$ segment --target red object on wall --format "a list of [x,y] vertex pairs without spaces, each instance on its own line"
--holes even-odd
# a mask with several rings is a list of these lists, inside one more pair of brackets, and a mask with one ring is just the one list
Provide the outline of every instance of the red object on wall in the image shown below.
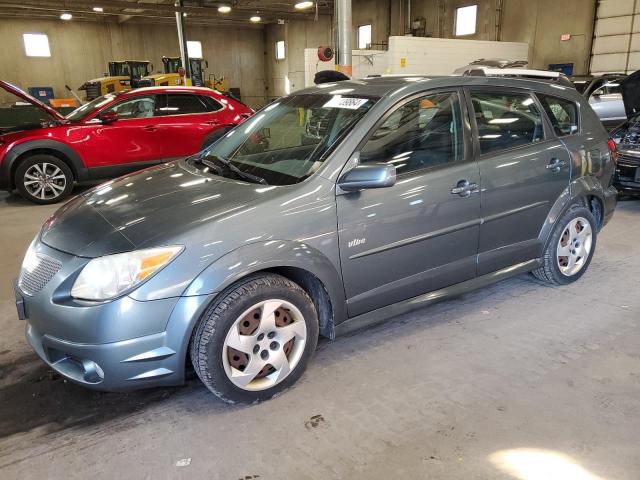
[[329,61],[333,59],[334,57],[334,51],[331,47],[327,46],[320,46],[318,49],[318,57],[320,61]]

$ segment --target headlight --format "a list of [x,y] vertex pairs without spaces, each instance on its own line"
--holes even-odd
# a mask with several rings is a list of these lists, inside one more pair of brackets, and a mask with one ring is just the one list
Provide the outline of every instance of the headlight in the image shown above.
[[37,256],[35,249],[35,245],[36,243],[37,237],[33,239],[26,252],[22,263],[21,270],[25,271],[30,273],[34,271],[37,266],[39,265],[40,261]]
[[181,246],[154,248],[100,257],[91,260],[83,269],[72,287],[71,296],[78,299],[97,301],[109,300],[137,286],[149,277],[163,268],[182,250]]

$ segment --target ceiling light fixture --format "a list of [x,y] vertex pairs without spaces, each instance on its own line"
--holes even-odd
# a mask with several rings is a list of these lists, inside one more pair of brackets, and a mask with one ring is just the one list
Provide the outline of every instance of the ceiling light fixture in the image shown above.
[[297,2],[294,6],[294,8],[300,10],[309,8],[313,6],[315,4],[311,1],[300,1],[302,2]]
[[218,12],[223,13],[228,13],[231,11],[231,7],[227,5],[223,5],[218,7]]
[[259,15],[255,15],[250,18],[250,22],[257,23],[261,21],[261,17]]
[[103,13],[104,11],[103,7],[93,7],[93,10],[94,12]]
[[72,18],[72,14],[68,13],[63,13],[60,15],[60,19],[65,20],[71,20]]

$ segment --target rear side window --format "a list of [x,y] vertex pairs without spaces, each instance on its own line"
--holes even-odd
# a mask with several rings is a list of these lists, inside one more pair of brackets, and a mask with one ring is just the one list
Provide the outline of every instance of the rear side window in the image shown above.
[[462,160],[464,159],[464,142],[459,99],[457,93],[446,92],[431,94],[409,101],[391,113],[381,125],[377,127],[360,152],[360,162],[383,162],[395,165],[397,173],[401,174]]
[[578,108],[575,102],[542,94],[537,94],[553,126],[556,135],[563,136],[574,134],[579,131],[579,121]]
[[164,115],[175,115],[188,114],[205,113],[210,110],[199,95],[183,94],[167,94],[167,105],[160,109]]
[[200,100],[205,103],[206,107],[207,107],[207,111],[211,112],[220,110],[223,108],[222,104],[218,102],[218,101],[211,97],[205,96],[199,96]]
[[533,144],[544,140],[544,129],[541,114],[536,106],[534,99],[529,94],[508,92],[476,92],[472,91],[471,94],[478,132],[481,153],[485,154],[507,149]]

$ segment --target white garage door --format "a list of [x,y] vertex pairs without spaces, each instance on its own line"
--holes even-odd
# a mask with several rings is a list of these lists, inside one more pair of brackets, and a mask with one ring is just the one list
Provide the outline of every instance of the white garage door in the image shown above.
[[591,74],[622,72],[630,73],[640,69],[640,0],[600,0],[598,6],[595,26],[590,69]]

